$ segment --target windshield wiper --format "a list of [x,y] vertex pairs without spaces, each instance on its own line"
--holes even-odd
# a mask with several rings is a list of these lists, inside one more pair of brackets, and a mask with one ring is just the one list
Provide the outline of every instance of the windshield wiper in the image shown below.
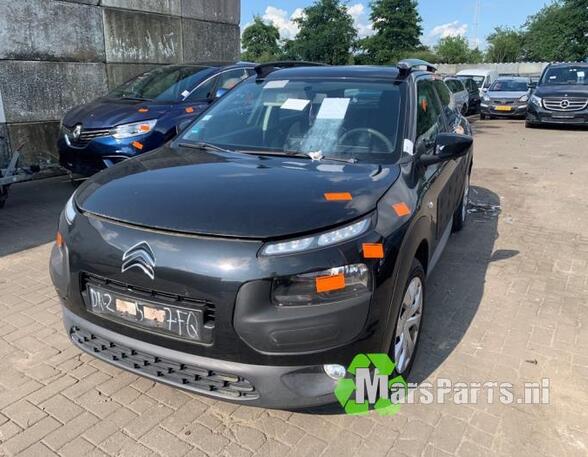
[[223,148],[219,146],[210,143],[202,142],[197,143],[179,143],[179,146],[188,148],[208,151],[223,152],[235,152],[235,151],[228,149]]
[[146,101],[153,101],[150,99],[136,96],[132,96],[122,95],[121,98],[127,100]]
[[350,164],[357,163],[358,159],[354,158],[346,159],[338,158],[330,156],[324,156],[321,154],[315,153],[313,152],[307,153],[296,151],[269,151],[257,150],[255,151],[241,151],[249,154],[260,155],[274,156],[291,157],[295,157],[309,159],[316,161],[327,160],[346,163]]

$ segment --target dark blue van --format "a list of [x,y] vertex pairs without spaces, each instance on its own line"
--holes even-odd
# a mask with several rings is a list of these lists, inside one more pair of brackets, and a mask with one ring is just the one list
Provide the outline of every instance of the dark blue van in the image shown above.
[[73,108],[64,117],[58,143],[61,165],[74,174],[87,176],[135,155],[160,147],[175,136],[180,125],[195,118],[212,103],[254,72],[254,64],[248,63],[231,64],[171,65],[159,67],[133,78],[107,95],[87,104]]

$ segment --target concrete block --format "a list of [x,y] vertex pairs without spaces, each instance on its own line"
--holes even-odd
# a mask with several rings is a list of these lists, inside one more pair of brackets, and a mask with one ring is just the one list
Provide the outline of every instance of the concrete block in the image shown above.
[[13,150],[22,145],[20,149],[21,155],[19,165],[24,166],[57,163],[58,161],[57,141],[59,133],[59,122],[43,122],[41,123],[30,123],[8,124],[8,130],[10,139],[10,143]]
[[75,105],[86,103],[97,97],[106,94],[107,88],[105,64],[96,63],[0,61],[0,92],[3,98],[6,118],[7,122],[22,122],[60,120],[64,113]]
[[54,1],[40,0],[15,1],[11,0],[0,0],[0,59],[54,61],[58,60],[77,61],[105,61],[105,55],[103,35],[102,13],[98,7]]
[[181,0],[106,0],[102,0],[101,5],[106,7],[110,7],[131,10],[136,10],[146,12],[151,12],[172,15],[181,15]]
[[106,48],[106,56],[107,62],[142,63],[176,63],[181,61],[182,51],[181,23],[179,17],[166,16],[147,13],[142,13],[106,8],[104,12],[104,29]]
[[109,91],[138,75],[158,66],[157,64],[107,64],[107,74]]
[[188,18],[203,20],[207,21],[222,22],[237,25],[240,23],[240,0],[182,0],[182,16]]
[[239,59],[240,53],[240,30],[238,26],[234,25],[205,22],[187,19],[182,19],[184,43],[184,62],[190,63],[206,61],[235,61]]
[[0,123],[0,168],[5,168],[9,161],[9,146],[8,129],[6,124]]

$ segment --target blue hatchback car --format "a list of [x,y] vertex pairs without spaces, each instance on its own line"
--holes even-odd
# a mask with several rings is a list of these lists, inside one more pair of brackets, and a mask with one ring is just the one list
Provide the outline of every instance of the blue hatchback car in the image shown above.
[[130,157],[160,147],[175,136],[180,126],[195,118],[212,103],[254,72],[254,64],[248,63],[227,64],[174,65],[164,66],[139,75],[106,95],[91,102],[74,108],[64,116],[58,142],[61,165],[74,174],[88,176]]

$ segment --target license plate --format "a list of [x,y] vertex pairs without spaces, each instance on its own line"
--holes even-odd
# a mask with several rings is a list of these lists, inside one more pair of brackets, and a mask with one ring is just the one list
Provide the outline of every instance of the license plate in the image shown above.
[[552,117],[556,119],[573,119],[576,117],[573,115],[569,115],[557,114],[553,114]]
[[512,109],[512,107],[508,106],[498,105],[500,106],[496,106],[495,109],[497,111],[511,111]]
[[132,323],[136,325],[179,337],[197,341],[205,341],[210,339],[210,329],[205,328],[203,320],[204,316],[203,311],[174,306],[155,303],[143,300],[139,300],[114,292],[88,285],[88,294],[87,309],[92,313]]

